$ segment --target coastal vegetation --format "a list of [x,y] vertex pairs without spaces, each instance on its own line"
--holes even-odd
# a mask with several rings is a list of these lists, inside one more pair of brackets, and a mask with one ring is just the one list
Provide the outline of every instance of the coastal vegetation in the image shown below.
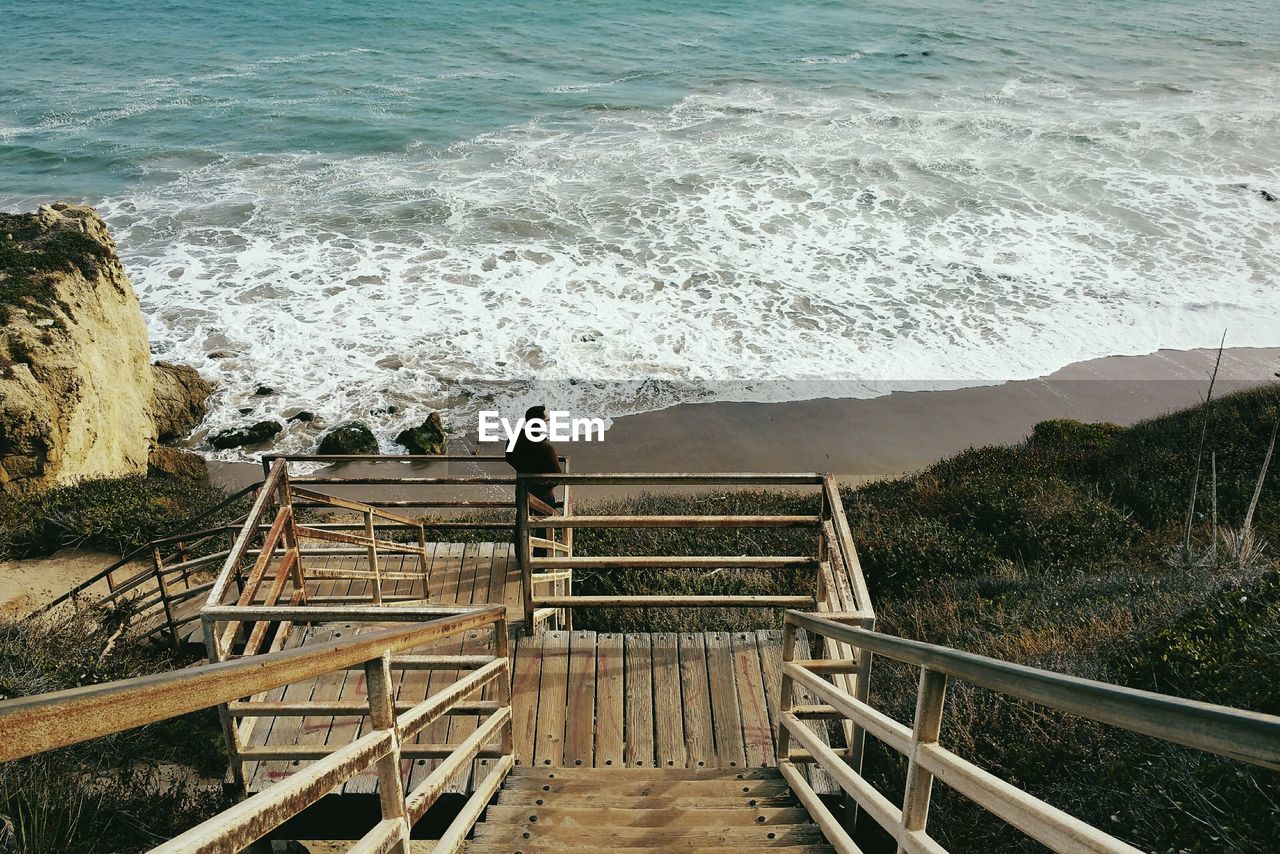
[[[1271,676],[1280,650],[1280,570],[1272,544],[1280,542],[1280,484],[1264,470],[1280,405],[1280,388],[1246,391],[1129,427],[1062,421],[1044,422],[1020,445],[971,449],[910,476],[844,490],[842,496],[883,631],[1095,679],[1271,713],[1280,713],[1280,687]],[[1263,851],[1280,833],[1280,786],[1273,775],[954,684],[942,738],[949,747],[1050,802],[1150,851]],[[4,833],[40,833],[49,851],[72,839],[83,851],[139,848],[217,809],[222,795],[198,780],[221,771],[216,722],[205,714],[5,767],[0,785]],[[222,493],[181,480],[128,478],[86,482],[0,503],[0,549],[9,556],[36,555],[76,542],[122,552],[223,499]],[[36,621],[0,625],[0,688],[8,696],[170,668],[181,661],[129,641],[127,612],[80,612],[60,624]],[[576,554],[796,554],[813,548],[812,533],[793,530],[581,529],[575,540]],[[811,583],[806,572],[669,571],[579,573],[574,590],[583,593],[793,593]],[[813,513],[815,496],[743,491],[627,498],[577,506],[578,513]],[[581,610],[576,627],[612,631],[680,631],[777,625],[775,611]],[[930,832],[954,850],[1020,850],[1023,837],[942,787],[935,793]],[[916,679],[910,670],[880,661],[872,679],[873,704],[901,720],[912,719]],[[865,772],[886,794],[902,791],[903,760],[871,739]],[[1200,488],[1192,513],[1190,549],[1184,537],[1196,458],[1201,458]],[[456,538],[488,540],[510,536],[505,530],[459,530]],[[868,850],[884,842],[866,829]],[[1203,424],[1205,453],[1196,446]]]

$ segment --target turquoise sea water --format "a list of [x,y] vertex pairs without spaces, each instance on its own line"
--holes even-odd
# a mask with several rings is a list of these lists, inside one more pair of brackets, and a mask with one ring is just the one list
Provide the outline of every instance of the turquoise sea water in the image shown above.
[[[18,211],[55,198],[91,201],[107,216],[143,301],[157,355],[189,363],[225,382],[211,425],[304,406],[332,419],[396,401],[400,412],[374,418],[384,435],[435,405],[459,411],[537,380],[573,381],[581,406],[610,414],[709,396],[873,394],[911,382],[978,382],[1037,375],[1083,357],[1217,343],[1275,345],[1280,331],[1280,207],[1255,191],[1280,192],[1280,5],[1271,0],[1190,0],[823,2],[512,2],[0,3],[0,208]],[[622,393],[604,381],[648,379],[643,391]],[[280,390],[269,402],[251,398],[261,382]],[[786,380],[746,390],[737,380]]]

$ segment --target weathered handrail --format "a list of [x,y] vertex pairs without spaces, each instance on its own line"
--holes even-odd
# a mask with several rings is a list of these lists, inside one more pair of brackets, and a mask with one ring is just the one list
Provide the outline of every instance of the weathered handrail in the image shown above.
[[[516,543],[524,586],[526,631],[533,631],[542,617],[563,608],[566,623],[571,624],[573,609],[604,607],[813,607],[840,614],[869,615],[870,606],[848,529],[831,476],[818,473],[559,473],[520,474],[517,479]],[[572,486],[715,486],[735,488],[757,486],[822,486],[823,509],[819,515],[574,515],[570,512],[558,513],[529,494],[533,483],[566,489],[566,510]],[[667,569],[671,568],[704,569],[809,570],[815,573],[815,596],[660,596],[580,596],[571,591],[545,593],[536,588],[561,576],[581,568],[612,570]],[[582,528],[647,528],[726,529],[769,528],[812,529],[816,534],[815,555],[695,555],[591,556],[573,555],[569,533]],[[532,533],[536,530],[565,533],[565,548]],[[851,570],[860,574],[853,582],[844,574]],[[839,510],[838,525],[832,526],[835,509]],[[850,542],[829,542],[844,537]],[[834,553],[829,566],[826,554]]]
[[384,652],[399,652],[505,619],[503,605],[450,607],[452,614],[412,625],[378,630],[323,643],[175,671],[86,686],[0,702],[0,729],[6,736],[0,743],[0,761],[6,761],[138,727],[315,677],[370,660]]
[[[261,656],[0,702],[0,728],[7,736],[0,744],[0,761],[15,759],[155,722],[344,669],[362,665],[365,672],[371,730],[353,742],[312,758],[317,761],[263,792],[249,798],[155,849],[163,852],[211,851],[232,852],[241,850],[364,769],[377,768],[382,818],[355,846],[355,850],[408,852],[412,825],[433,805],[455,772],[486,752],[493,737],[501,740],[495,754],[500,757],[484,786],[474,792],[435,850],[455,852],[514,763],[504,606],[493,605],[458,609],[461,613],[406,627],[388,629]],[[403,711],[396,708],[391,654],[492,624],[497,647],[491,664]],[[484,722],[462,743],[442,749],[443,762],[410,793],[403,790],[402,756],[410,755],[401,745],[488,684],[498,685],[498,698]]]
[[[846,832],[814,797],[789,757],[792,738],[906,851],[937,852],[944,850],[926,832],[931,786],[935,778],[1054,850],[1135,852],[1128,844],[1065,813],[938,745],[947,679],[955,678],[999,693],[1126,730],[1280,771],[1280,717],[1178,698],[1048,671],[848,625],[816,615],[789,610],[785,617],[779,757],[783,773],[839,851],[857,851]],[[798,628],[850,647],[863,656],[873,653],[922,668],[914,724],[910,728],[884,715],[862,699],[822,678],[825,662],[796,661],[795,641]],[[908,758],[907,782],[901,809],[872,787],[854,767],[816,738],[792,711],[792,687],[797,685],[811,692],[835,712]]]

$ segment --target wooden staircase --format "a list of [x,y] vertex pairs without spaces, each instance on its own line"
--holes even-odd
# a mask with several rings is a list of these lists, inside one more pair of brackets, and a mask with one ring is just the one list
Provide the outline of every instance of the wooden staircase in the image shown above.
[[757,849],[814,852],[833,851],[777,769],[530,768],[514,767],[465,851],[534,854],[570,849],[574,851],[752,851]]

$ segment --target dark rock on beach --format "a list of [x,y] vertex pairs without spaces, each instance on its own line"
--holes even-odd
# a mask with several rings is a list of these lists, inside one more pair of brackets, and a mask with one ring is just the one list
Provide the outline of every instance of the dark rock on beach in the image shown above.
[[361,422],[351,421],[338,426],[329,431],[322,436],[317,449],[318,453],[327,455],[374,454],[378,451],[377,440],[369,428]]
[[315,415],[312,411],[302,410],[293,415],[289,416],[287,420],[290,422],[296,422],[309,423],[315,420]]
[[209,443],[213,448],[221,450],[260,444],[267,441],[283,431],[283,427],[279,422],[272,420],[264,420],[248,426],[223,430],[209,438]]
[[405,447],[412,454],[426,454],[435,455],[445,453],[446,431],[438,413],[434,412],[418,426],[406,428],[395,437],[395,442]]

